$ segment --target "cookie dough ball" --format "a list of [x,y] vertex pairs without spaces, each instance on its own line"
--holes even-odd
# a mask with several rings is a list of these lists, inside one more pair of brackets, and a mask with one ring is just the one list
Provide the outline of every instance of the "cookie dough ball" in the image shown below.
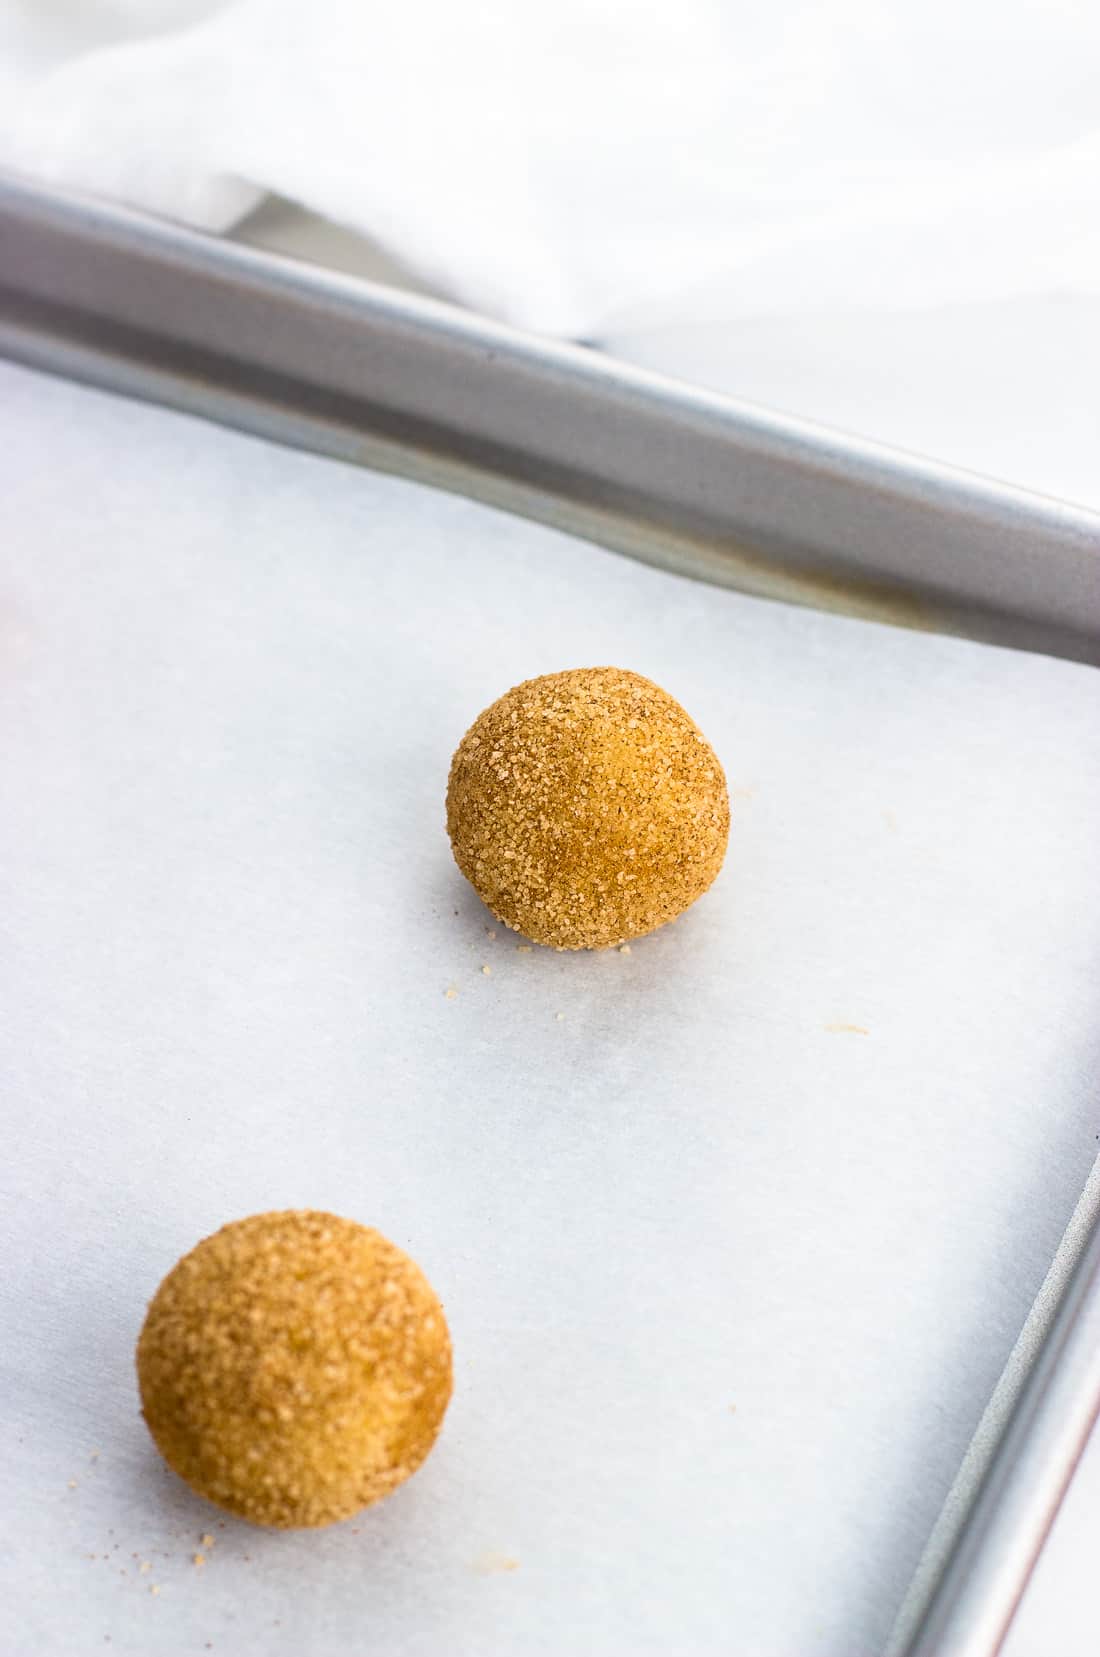
[[413,1473],[429,1453],[440,1427],[452,1390],[451,1345],[440,1303],[417,1265],[376,1231],[320,1211],[288,1211],[263,1214],[232,1223],[198,1244],[167,1276],[152,1301],[137,1345],[137,1368],[144,1418],[165,1461],[199,1494],[253,1523],[284,1528],[327,1525],[387,1495]]
[[447,799],[448,829],[456,861],[488,907],[508,926],[557,949],[600,948],[648,933],[678,915],[707,890],[721,867],[728,839],[729,809],[724,772],[713,750],[683,708],[656,684],[630,671],[607,667],[567,671],[526,681],[508,692],[479,716],[461,742],[452,762]]

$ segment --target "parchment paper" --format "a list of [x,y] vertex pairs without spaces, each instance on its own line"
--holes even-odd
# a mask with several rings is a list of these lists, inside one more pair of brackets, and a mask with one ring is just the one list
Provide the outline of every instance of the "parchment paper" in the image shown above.
[[[232,1652],[240,1657],[531,1657],[563,1653],[871,1657],[881,1646],[936,1512],[1066,1222],[1097,1146],[1100,1028],[1094,991],[1100,947],[1100,676],[1079,666],[785,608],[680,580],[474,504],[7,367],[0,369],[2,876],[3,1396],[9,1489],[0,1649],[44,1654]],[[323,1206],[379,1227],[419,1260],[443,1297],[456,1345],[456,1395],[439,1446],[417,1477],[381,1507],[327,1533],[265,1533],[219,1517],[161,1466],[138,1414],[131,1353],[147,1300],[180,1253],[230,1217],[292,1204]],[[541,671],[607,661],[651,674],[690,708],[726,763],[735,811],[729,858],[719,884],[686,918],[623,954],[525,953],[483,910],[452,864],[442,822],[446,766],[463,728],[503,688]]]

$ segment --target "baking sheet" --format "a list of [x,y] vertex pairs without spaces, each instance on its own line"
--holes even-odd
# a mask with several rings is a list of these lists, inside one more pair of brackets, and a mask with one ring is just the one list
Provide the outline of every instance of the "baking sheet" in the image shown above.
[[[4,995],[0,1059],[8,1143],[0,1224],[6,1329],[1,1392],[13,1452],[3,1646],[46,1651],[447,1654],[675,1652],[868,1657],[879,1650],[947,1487],[1058,1241],[1095,1151],[1100,1039],[1093,990],[1100,945],[1100,677],[1082,666],[786,608],[677,579],[477,505],[5,366],[0,368],[4,803],[0,818]],[[325,1534],[266,1534],[218,1518],[159,1465],[137,1413],[130,1354],[148,1296],[181,1251],[229,1217],[301,1203],[375,1223],[420,1260],[444,1299],[456,1344],[457,1392],[441,1443],[420,1475],[382,1507]],[[693,711],[727,765],[735,815],[728,866],[714,892],[677,925],[619,955],[525,954],[479,905],[452,866],[441,820],[447,763],[465,724],[504,687],[534,673],[608,660],[662,681]]]

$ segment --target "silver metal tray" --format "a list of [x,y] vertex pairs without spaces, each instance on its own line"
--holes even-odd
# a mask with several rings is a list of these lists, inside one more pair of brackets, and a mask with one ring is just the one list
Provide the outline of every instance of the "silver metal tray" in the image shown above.
[[[589,351],[532,339],[437,304],[257,254],[115,209],[9,181],[0,184],[0,351],[18,361],[307,448],[468,494],[668,568],[749,592],[1100,663],[1100,517],[629,370]],[[999,1647],[1100,1406],[1100,1183],[1091,1181],[957,1482],[896,1630],[891,1650],[907,1657],[990,1657]]]

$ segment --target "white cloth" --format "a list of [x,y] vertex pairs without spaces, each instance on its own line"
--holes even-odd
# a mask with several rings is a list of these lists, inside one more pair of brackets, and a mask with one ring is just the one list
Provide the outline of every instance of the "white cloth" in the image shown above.
[[52,0],[0,0],[0,163],[102,192],[209,229],[226,230],[271,190],[365,232],[454,297],[522,324],[585,337],[624,328],[653,314],[747,316],[865,305],[923,305],[1100,286],[1100,120],[1096,105],[1100,11],[1091,0],[909,0],[776,0],[683,0],[675,7],[648,7],[635,0],[407,0],[383,7],[342,0]]

